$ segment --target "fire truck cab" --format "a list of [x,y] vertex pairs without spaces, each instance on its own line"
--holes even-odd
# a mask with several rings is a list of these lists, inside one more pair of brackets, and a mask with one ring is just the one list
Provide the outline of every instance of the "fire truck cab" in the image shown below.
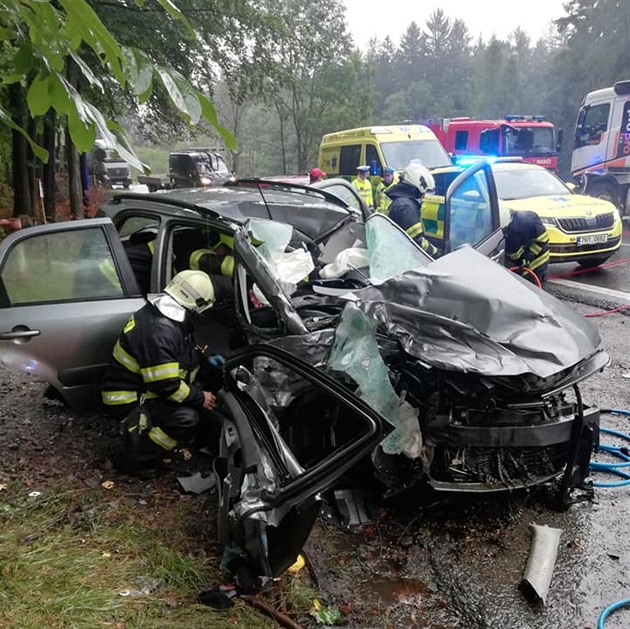
[[448,152],[457,156],[473,155],[477,156],[520,157],[525,161],[543,166],[553,171],[557,171],[560,140],[561,133],[557,131],[554,125],[541,116],[507,115],[503,120],[478,120],[468,117],[461,117],[446,119],[428,125],[438,137]]

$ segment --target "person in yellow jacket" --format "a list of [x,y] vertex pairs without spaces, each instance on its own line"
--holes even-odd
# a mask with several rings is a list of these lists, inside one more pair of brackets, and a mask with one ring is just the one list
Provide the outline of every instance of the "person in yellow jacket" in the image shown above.
[[351,185],[355,188],[369,209],[374,210],[374,201],[372,187],[370,181],[367,176],[370,170],[370,167],[366,165],[361,165],[357,167],[357,177],[353,180]]
[[382,180],[377,187],[376,192],[375,203],[377,212],[387,214],[389,206],[392,202],[392,199],[385,193],[396,184],[395,170],[390,167],[385,167],[383,171]]

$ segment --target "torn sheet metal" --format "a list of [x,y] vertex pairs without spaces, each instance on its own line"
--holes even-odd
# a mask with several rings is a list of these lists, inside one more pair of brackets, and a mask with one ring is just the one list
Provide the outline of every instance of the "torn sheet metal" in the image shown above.
[[398,339],[407,353],[436,368],[483,374],[489,376],[509,376],[531,373],[543,379],[570,367],[601,350],[599,332],[594,324],[554,297],[528,283],[468,246],[430,263],[425,269],[413,270],[374,286],[354,292],[353,296],[362,312],[384,326],[390,337]]
[[392,422],[396,429],[380,443],[386,454],[404,454],[410,458],[418,458],[422,452],[422,439],[418,421],[417,410],[399,399],[390,381],[388,370],[381,356],[375,336],[377,323],[364,314],[353,303],[348,303],[343,312],[336,330],[335,341],[331,350],[328,364],[331,368],[349,375],[359,386],[357,394],[374,409]]

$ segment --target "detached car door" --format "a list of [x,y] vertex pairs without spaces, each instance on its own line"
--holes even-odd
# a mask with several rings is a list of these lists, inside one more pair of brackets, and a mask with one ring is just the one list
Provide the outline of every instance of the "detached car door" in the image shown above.
[[500,224],[499,201],[490,162],[480,162],[461,173],[450,185],[447,191],[445,201],[444,236],[445,254],[467,243],[486,256],[502,264],[504,260],[504,236]]
[[113,223],[108,217],[38,226],[17,231],[0,243],[0,360],[9,365],[34,374],[38,379],[49,382],[71,408],[83,408],[96,400],[98,382],[110,358],[112,348],[129,315],[145,304]]
[[369,453],[391,429],[391,425],[343,385],[286,351],[267,345],[251,345],[231,356],[225,367],[225,389],[222,396],[223,425],[220,443],[220,455],[214,464],[219,498],[219,538],[226,547],[223,564],[232,574],[275,577],[292,565],[309,534],[320,509],[318,493],[327,489]]

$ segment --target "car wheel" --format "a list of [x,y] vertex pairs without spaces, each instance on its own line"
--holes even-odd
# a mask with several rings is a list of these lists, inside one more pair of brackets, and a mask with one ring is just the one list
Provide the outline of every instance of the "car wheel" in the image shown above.
[[619,202],[617,193],[613,185],[605,183],[601,183],[597,184],[594,184],[587,189],[587,193],[588,195],[606,200],[612,203],[617,207]]
[[590,268],[594,268],[603,264],[610,258],[612,254],[610,255],[596,256],[577,261],[581,268],[585,269]]

